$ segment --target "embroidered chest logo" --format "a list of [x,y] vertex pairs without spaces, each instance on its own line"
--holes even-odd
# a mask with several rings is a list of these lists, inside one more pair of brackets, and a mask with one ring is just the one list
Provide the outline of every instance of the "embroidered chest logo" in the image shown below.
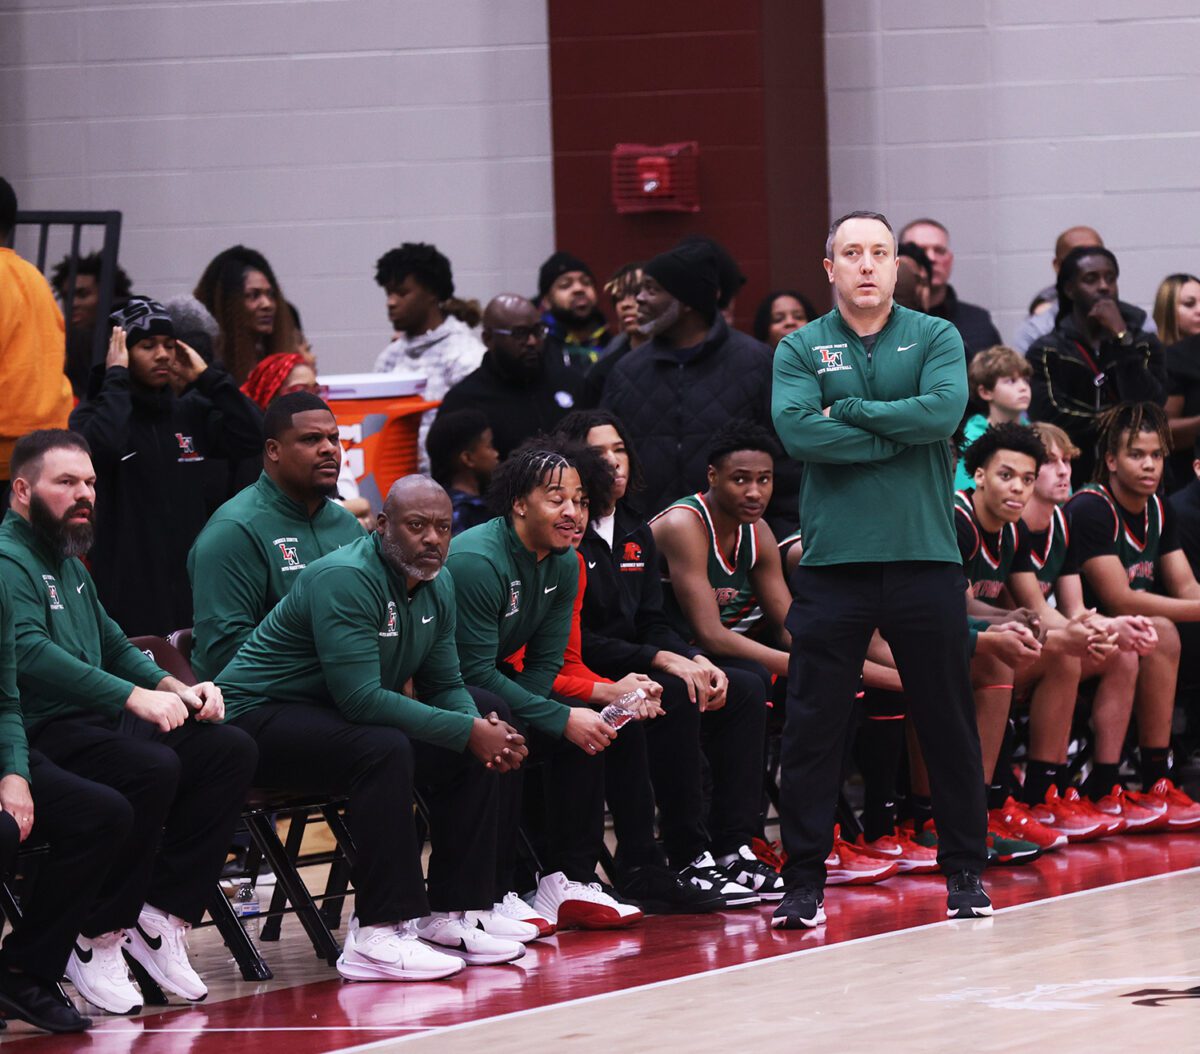
[[713,590],[715,600],[718,606],[724,606],[732,603],[737,599],[739,592],[736,588],[726,587],[721,587]]
[[510,582],[508,608],[504,618],[513,616],[518,613],[520,604],[521,580],[517,579]]
[[645,566],[642,547],[636,542],[628,541],[624,543],[619,565],[619,569],[624,572],[631,572],[643,570]]
[[196,451],[193,437],[179,433],[174,434],[179,447],[179,456],[176,461],[183,462],[196,462],[204,460],[203,456]]
[[848,345],[843,343],[834,345],[818,346],[813,349],[820,354],[821,365],[816,372],[818,376],[826,373],[853,370],[853,367],[844,363],[844,354]]
[[51,611],[59,611],[64,610],[64,606],[59,595],[56,581],[54,577],[49,575],[43,575],[42,577],[47,587],[50,607]]
[[398,636],[398,612],[397,607],[394,601],[390,600],[388,602],[385,622],[384,627],[379,634],[380,637],[389,637],[393,638]]
[[306,564],[298,557],[298,537],[281,537],[273,540],[271,544],[282,556],[284,562],[279,569],[284,572],[293,572],[304,568]]

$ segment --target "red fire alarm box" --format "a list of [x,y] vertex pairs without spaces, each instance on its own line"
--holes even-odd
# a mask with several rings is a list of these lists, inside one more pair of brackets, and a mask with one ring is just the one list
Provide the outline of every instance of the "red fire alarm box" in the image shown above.
[[671,212],[700,212],[698,162],[700,145],[695,141],[657,146],[634,144],[617,144],[611,155],[612,202],[619,214],[662,211]]

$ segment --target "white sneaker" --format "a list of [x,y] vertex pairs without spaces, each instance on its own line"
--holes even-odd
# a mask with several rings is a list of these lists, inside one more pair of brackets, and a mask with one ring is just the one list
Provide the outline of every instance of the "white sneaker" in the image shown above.
[[122,953],[123,932],[118,930],[89,939],[80,935],[66,965],[66,974],[81,996],[92,1005],[113,1014],[132,1014],[141,1009],[143,997],[130,979]]
[[493,937],[527,944],[541,936],[539,926],[532,922],[510,917],[501,913],[495,909],[470,911],[465,913],[465,921]]
[[528,923],[538,928],[538,937],[548,937],[555,932],[555,923],[551,920],[544,918],[524,899],[514,892],[507,892],[501,901],[494,905],[492,911],[493,915]]
[[181,919],[146,904],[140,913],[135,927],[125,930],[125,948],[161,987],[189,1001],[196,1002],[203,1001],[208,993],[207,987],[192,967],[188,958],[187,934],[192,927]]
[[493,965],[515,961],[525,955],[524,945],[516,940],[503,939],[490,935],[473,924],[467,922],[463,912],[435,913],[417,921],[416,928],[419,938],[436,949],[461,959],[469,965]]
[[609,929],[630,926],[644,917],[642,911],[634,906],[617,901],[602,890],[598,883],[583,884],[569,880],[561,871],[540,878],[533,903],[534,910],[556,924],[558,928],[576,927],[586,929]]
[[356,916],[351,921],[342,953],[335,966],[343,978],[354,981],[431,981],[451,976],[463,969],[465,964],[462,959],[435,950],[419,940],[415,921],[359,927]]

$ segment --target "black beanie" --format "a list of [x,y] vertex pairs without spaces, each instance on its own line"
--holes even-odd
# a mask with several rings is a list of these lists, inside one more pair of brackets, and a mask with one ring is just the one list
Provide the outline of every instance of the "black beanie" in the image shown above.
[[683,304],[696,310],[708,321],[712,320],[716,312],[718,293],[718,275],[716,263],[711,248],[699,240],[683,243],[651,259],[643,268],[644,274],[654,279],[669,293]]
[[159,335],[175,337],[174,322],[161,303],[148,298],[135,296],[129,299],[122,307],[111,314],[108,320],[114,325],[125,329],[127,347],[132,347],[140,341],[149,337]]
[[539,271],[538,294],[539,299],[546,296],[554,282],[565,273],[579,270],[595,280],[591,270],[584,261],[566,251],[557,251],[542,264]]

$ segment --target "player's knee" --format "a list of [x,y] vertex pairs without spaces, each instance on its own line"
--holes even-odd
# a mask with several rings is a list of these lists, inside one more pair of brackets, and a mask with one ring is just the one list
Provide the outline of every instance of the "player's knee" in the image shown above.
[[1174,622],[1164,617],[1155,617],[1153,621],[1158,637],[1158,645],[1156,651],[1163,657],[1178,659],[1181,653],[1181,642],[1178,629]]

